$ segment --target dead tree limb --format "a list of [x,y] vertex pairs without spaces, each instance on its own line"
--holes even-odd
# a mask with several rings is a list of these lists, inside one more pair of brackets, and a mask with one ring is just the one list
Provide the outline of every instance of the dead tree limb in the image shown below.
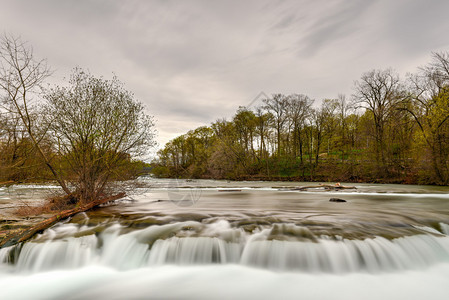
[[297,187],[290,189],[292,190],[305,191],[309,189],[322,188],[323,188],[328,191],[331,190],[335,190],[352,189],[356,189],[356,187],[354,186],[344,186],[337,184],[338,185],[322,184],[318,184],[320,185],[305,186]]

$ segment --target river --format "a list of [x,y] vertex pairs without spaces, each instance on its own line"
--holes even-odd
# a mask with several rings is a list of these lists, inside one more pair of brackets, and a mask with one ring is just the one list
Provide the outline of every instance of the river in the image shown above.
[[[0,299],[238,299],[446,299],[449,292],[449,187],[397,185],[355,184],[355,188],[336,191],[317,187],[300,191],[293,187],[314,185],[310,183],[262,182],[233,182],[206,180],[166,180],[141,177],[129,197],[92,211],[79,214],[48,229],[25,244],[0,250]],[[41,201],[46,191],[55,190],[50,186],[14,186],[0,190],[0,208],[20,198],[30,202]],[[330,202],[331,198],[343,199],[347,202]]]

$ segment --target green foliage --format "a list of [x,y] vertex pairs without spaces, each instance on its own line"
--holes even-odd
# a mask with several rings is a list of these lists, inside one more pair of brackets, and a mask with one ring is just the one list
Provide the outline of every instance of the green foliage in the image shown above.
[[116,78],[109,80],[97,78],[79,69],[75,69],[68,87],[56,87],[46,94],[46,103],[43,108],[44,124],[49,130],[49,135],[57,157],[59,173],[64,174],[64,178],[75,188],[73,192],[81,201],[88,202],[96,199],[105,192],[113,181],[135,177],[138,167],[131,157],[144,154],[147,148],[153,146],[153,120],[145,114],[143,105],[134,99],[132,94],[123,88],[122,83]]

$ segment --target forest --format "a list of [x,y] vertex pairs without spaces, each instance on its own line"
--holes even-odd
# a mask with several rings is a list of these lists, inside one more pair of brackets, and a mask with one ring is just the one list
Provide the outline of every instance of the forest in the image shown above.
[[152,163],[152,172],[158,177],[226,179],[231,180],[292,180],[397,183],[449,185],[449,52],[432,53],[430,62],[419,68],[415,74],[408,74],[404,80],[392,69],[375,69],[365,73],[354,83],[352,96],[340,95],[334,99],[325,99],[317,103],[305,94],[275,94],[262,100],[259,106],[239,108],[231,120],[220,119],[207,126],[201,126],[175,138],[166,144]]

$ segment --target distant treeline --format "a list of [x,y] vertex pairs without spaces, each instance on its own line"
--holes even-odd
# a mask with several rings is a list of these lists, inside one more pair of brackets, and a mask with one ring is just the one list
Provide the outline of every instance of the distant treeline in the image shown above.
[[335,99],[324,99],[319,107],[313,105],[315,101],[302,94],[274,94],[256,107],[239,107],[232,120],[217,120],[209,126],[200,127],[176,138],[167,143],[153,163],[153,172],[156,176],[165,177],[238,179],[288,180],[419,183],[449,185],[449,53],[432,53],[432,60],[415,74],[409,74],[404,81],[392,69],[374,70],[364,73],[354,85],[354,94],[349,98],[341,94]]

